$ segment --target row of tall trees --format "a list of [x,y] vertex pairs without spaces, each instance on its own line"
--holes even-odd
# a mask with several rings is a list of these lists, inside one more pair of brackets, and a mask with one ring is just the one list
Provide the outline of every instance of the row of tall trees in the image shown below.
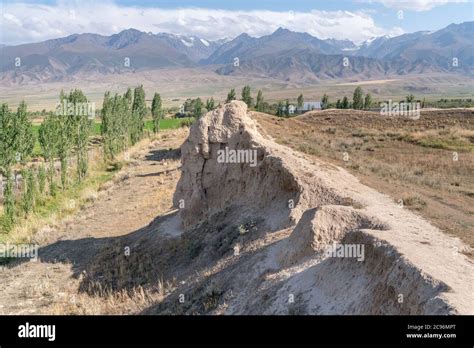
[[[104,157],[106,160],[115,158],[116,155],[130,146],[135,144],[143,138],[145,127],[145,117],[147,113],[147,108],[145,100],[145,92],[143,86],[138,86],[132,91],[130,87],[123,96],[116,93],[113,97],[108,90],[105,94],[101,114],[101,130],[104,153]],[[152,101],[151,110],[153,125],[153,133],[159,132],[160,121],[164,116],[164,111],[160,94],[155,93]]]
[[363,109],[371,109],[373,102],[370,93],[367,93],[365,96],[361,87],[357,87],[354,91],[353,95],[352,104],[349,100],[345,95],[342,100],[338,99],[335,106],[339,109],[349,109],[349,108],[362,110]]
[[105,159],[112,159],[120,152],[127,148],[131,142],[135,137],[134,132],[137,127],[134,125],[132,126],[133,121],[132,116],[132,104],[133,100],[130,87],[123,96],[116,94],[112,97],[109,91],[105,92],[101,113],[101,130],[103,151]]
[[210,111],[215,109],[216,105],[215,101],[212,97],[208,99],[204,104],[200,97],[193,99],[189,97],[181,107],[177,115],[181,116],[186,115],[197,118],[201,117],[206,111]]
[[89,170],[88,146],[93,124],[93,118],[91,112],[95,112],[95,108],[88,100],[84,93],[77,88],[67,93],[61,91],[56,112],[50,112],[44,119],[38,131],[38,142],[41,147],[44,162],[37,167],[27,163],[28,159],[32,157],[36,139],[32,124],[28,118],[26,103],[22,102],[15,113],[10,110],[6,104],[2,105],[0,112],[0,171],[5,180],[0,180],[3,197],[4,212],[1,219],[2,230],[10,230],[17,218],[35,211],[40,203],[44,202],[47,195],[56,196],[58,187],[55,180],[56,168],[55,161],[59,161],[60,186],[64,191],[71,182],[69,167],[75,162],[76,182],[80,184],[86,177]]
[[[55,196],[59,187],[64,190],[71,184],[69,167],[75,163],[76,183],[81,183],[87,176],[89,169],[88,147],[93,128],[93,118],[87,105],[92,105],[81,90],[75,89],[67,93],[61,91],[56,112],[50,112],[44,119],[38,131],[38,141],[45,162],[35,167],[27,164],[28,159],[32,157],[36,139],[32,124],[28,118],[26,103],[22,102],[14,113],[6,103],[0,106],[0,191],[3,195],[3,214],[0,220],[2,230],[9,230],[22,212],[26,214],[35,211],[37,206],[47,195]],[[101,126],[102,141],[105,159],[113,159],[119,152],[143,139],[147,109],[143,85],[133,90],[129,88],[124,95],[116,94],[112,96],[110,92],[105,92],[101,115],[102,119]],[[156,92],[152,100],[151,112],[153,119],[153,132],[159,132],[159,120],[165,116],[160,95]],[[56,175],[58,171],[61,184],[57,184]],[[214,104],[213,99],[208,101],[208,107]],[[59,171],[55,168],[59,161]]]
[[14,165],[23,162],[32,154],[35,142],[35,137],[31,123],[28,119],[27,114],[27,103],[21,102],[16,112],[11,111],[7,104],[2,104],[0,108],[0,188],[2,189],[4,210],[1,229],[4,230],[9,230],[13,225],[17,214],[15,200],[14,183],[15,179],[12,170]]
[[[27,164],[27,160],[32,156],[36,140],[32,125],[27,115],[27,105],[23,101],[19,106],[16,113],[12,112],[6,104],[2,105],[0,112],[0,168],[2,176],[1,185],[3,196],[4,213],[1,220],[2,224],[2,230],[10,230],[17,218],[23,214],[27,215],[35,210],[46,194],[56,195],[57,187],[54,180],[55,170],[54,160],[59,159],[60,165],[61,187],[65,189],[69,181],[68,168],[71,157],[75,157],[77,182],[83,181],[88,171],[88,144],[92,126],[92,120],[87,112],[91,110],[87,106],[88,100],[80,90],[73,90],[68,94],[60,93],[58,108],[55,113],[50,113],[39,128],[38,137],[44,159],[48,166],[47,170],[43,164],[36,168]],[[21,187],[21,193],[16,191]],[[15,166],[16,174],[12,171]],[[48,186],[49,191],[45,192]]]
[[[262,90],[258,90],[256,99],[255,100],[255,104],[253,98],[251,94],[251,87],[247,85],[243,87],[241,94],[241,100],[245,102],[249,108],[254,108],[256,111],[263,112],[267,111],[269,109],[269,105],[264,100],[263,94]],[[234,88],[229,91],[226,99],[226,103],[237,99],[235,90]]]
[[[357,87],[353,94],[352,103],[345,95],[342,100],[338,99],[335,105],[330,103],[329,96],[325,93],[321,99],[321,105],[322,109],[326,109],[332,106],[341,109],[347,109],[351,108],[356,109],[371,109],[373,102],[370,93],[365,94],[365,97],[361,87]],[[269,111],[265,109],[275,109],[276,115],[281,116],[288,116],[290,112],[289,106],[291,105],[288,100],[280,101],[275,105],[277,107],[271,107],[268,103],[264,103],[262,91],[260,89],[258,92],[255,104],[254,105],[250,87],[247,85],[242,88],[241,100],[245,102],[249,107],[261,112]],[[235,89],[231,89],[226,98],[226,103],[237,99]],[[298,109],[302,109],[304,105],[304,98],[303,94],[300,94],[297,99],[296,104]]]
[[[259,112],[273,112],[280,116],[290,116],[291,110],[289,100],[281,101],[277,104],[271,105],[264,100],[263,94],[262,90],[258,90],[257,95],[255,102],[251,94],[251,87],[247,85],[243,87],[241,94],[241,100],[246,103],[248,107],[253,109]],[[226,99],[226,103],[237,99],[236,92],[233,87],[229,92]],[[298,98],[298,104],[301,108],[303,106],[304,100],[302,93]]]
[[88,172],[88,146],[93,124],[92,118],[87,114],[80,112],[76,110],[84,110],[83,105],[90,103],[84,93],[80,89],[76,89],[67,94],[61,91],[60,96],[60,105],[67,105],[68,110],[75,110],[71,113],[64,110],[54,113],[50,113],[44,120],[39,129],[39,142],[42,148],[45,161],[49,163],[49,175],[51,185],[52,183],[52,174],[54,171],[54,161],[57,157],[60,161],[61,183],[62,188],[65,189],[68,183],[68,175],[69,159],[75,156],[76,166],[76,177],[78,182],[81,182],[86,176]]
[[[243,87],[241,94],[241,100],[245,102],[249,108],[253,108],[260,112],[264,112],[267,106],[268,105],[264,102],[263,93],[261,90],[258,90],[256,99],[255,104],[253,98],[251,94],[251,87],[247,85]],[[229,91],[226,99],[226,103],[237,99],[235,90],[234,88]]]

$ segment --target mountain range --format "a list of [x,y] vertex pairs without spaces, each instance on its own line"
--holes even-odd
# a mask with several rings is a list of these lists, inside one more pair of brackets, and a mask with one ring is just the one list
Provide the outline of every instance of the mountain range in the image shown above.
[[163,68],[194,68],[201,67],[215,70],[218,74],[268,77],[285,80],[312,81],[347,77],[374,78],[383,76],[416,73],[445,72],[474,75],[474,22],[465,22],[460,24],[453,24],[435,32],[422,31],[393,37],[383,36],[370,39],[357,46],[349,40],[319,39],[307,33],[300,33],[281,28],[269,35],[256,38],[244,33],[231,40],[210,41],[198,37],[163,33],[155,34],[129,29],[110,36],[86,33],[34,43],[11,46],[0,45],[0,83],[20,83],[60,81],[90,74],[108,74],[151,70]]

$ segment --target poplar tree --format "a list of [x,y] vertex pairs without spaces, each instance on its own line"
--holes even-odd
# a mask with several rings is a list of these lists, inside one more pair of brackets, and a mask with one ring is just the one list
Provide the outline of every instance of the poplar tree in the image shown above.
[[247,85],[243,87],[242,92],[242,101],[244,101],[250,109],[251,106],[252,108],[252,102],[251,91],[250,86]]
[[200,98],[198,98],[194,100],[193,116],[197,118],[201,116],[202,114],[202,102]]
[[367,93],[365,97],[364,105],[364,109],[370,109],[370,108],[372,104],[372,99],[370,93]]
[[229,102],[236,99],[235,89],[233,87],[228,94],[227,96],[226,103],[230,103]]
[[153,131],[154,133],[158,133],[159,129],[159,124],[160,120],[163,116],[162,102],[160,94],[156,93],[155,93],[153,98],[151,111],[153,120]]
[[45,192],[47,175],[46,172],[45,168],[43,164],[41,164],[38,169],[37,174],[38,190],[40,195],[43,196]]
[[117,131],[117,117],[113,114],[115,99],[118,97],[115,94],[114,98],[110,98],[110,93],[108,90],[104,95],[103,105],[101,111],[101,130],[104,159],[106,160],[114,157],[116,152],[118,132]]
[[140,140],[142,139],[144,130],[144,119],[146,115],[145,93],[142,85],[134,89],[134,94],[132,108],[130,127],[130,138],[132,145],[136,144]]
[[132,89],[130,88],[128,88],[124,96],[127,101],[127,102],[129,105],[129,107],[131,107],[133,102],[133,96]]
[[0,174],[6,177],[6,182],[4,186],[2,178],[2,185],[4,201],[4,209],[3,228],[8,231],[12,228],[14,223],[16,214],[15,199],[15,194],[13,188],[13,179],[12,166],[17,162],[31,156],[35,141],[35,139],[31,123],[28,119],[26,103],[21,102],[15,114],[9,109],[7,104],[2,104],[0,108]]
[[[55,128],[56,133],[54,135],[57,141],[56,147],[57,151],[57,156],[59,157],[61,169],[61,186],[63,190],[66,188],[68,177],[68,159],[72,151],[73,145],[74,144],[73,133],[75,133],[73,117],[69,116],[67,110],[57,110],[56,115],[57,116],[56,120],[57,124]],[[60,105],[64,105],[64,102],[68,103],[68,98],[62,90],[60,93]]]
[[322,109],[327,109],[329,103],[327,94],[324,94],[321,101],[322,103]]
[[32,123],[29,120],[27,114],[27,105],[23,100],[18,107],[16,116],[14,121],[14,128],[17,133],[18,138],[17,157],[22,160],[28,157],[32,154],[34,146],[36,139],[34,135]]
[[348,109],[349,107],[349,102],[347,97],[345,96],[344,96],[341,104],[341,108],[344,109]]
[[120,152],[124,150],[128,147],[132,132],[132,122],[130,105],[128,97],[130,89],[122,96],[115,94],[112,98],[108,91],[104,94],[104,98],[101,113],[101,117],[102,121],[101,128],[103,151],[105,160],[112,159]]
[[354,92],[353,97],[353,109],[363,109],[364,105],[363,94],[361,87],[357,87]]
[[4,203],[4,213],[2,221],[2,225],[3,230],[8,231],[12,228],[15,218],[15,198],[13,188],[13,184],[11,167],[16,162],[16,153],[19,146],[17,133],[14,127],[15,117],[6,104],[2,104],[0,110],[0,164],[1,174],[7,178],[4,186],[2,177],[2,186]]
[[264,111],[264,101],[263,94],[261,90],[259,90],[257,94],[256,104],[255,107],[257,111],[262,112]]
[[54,196],[56,193],[56,185],[54,181],[54,175],[55,171],[54,162],[55,159],[58,155],[60,126],[58,116],[53,114],[51,114],[45,118],[42,123],[39,130],[39,141],[42,149],[42,153],[45,160],[49,165],[49,167],[47,171],[47,175],[50,195]]
[[304,99],[303,94],[300,94],[297,99],[297,104],[299,109],[302,109],[304,105]]
[[69,131],[70,130],[72,134],[73,146],[76,157],[76,165],[77,179],[80,183],[86,176],[88,171],[88,145],[92,127],[92,120],[88,114],[84,110],[87,106],[88,102],[87,98],[81,90],[75,89],[70,92],[67,101],[68,99],[69,106],[74,108],[74,112],[73,115],[68,115],[71,123]]
[[117,98],[117,100],[120,104],[118,108],[119,112],[118,117],[118,128],[117,133],[119,137],[118,142],[118,148],[120,151],[124,150],[129,147],[130,137],[130,126],[129,128],[131,117],[131,105],[128,101],[126,93],[123,97]]
[[290,103],[288,99],[286,99],[285,104],[285,116],[288,117],[290,116]]
[[36,192],[36,185],[35,176],[31,169],[25,169],[20,173],[22,173],[23,183],[23,191],[21,203],[22,203],[23,212],[27,215],[35,210],[37,193]]
[[285,115],[284,106],[283,102],[281,101],[279,101],[277,107],[277,116],[281,117]]
[[209,99],[207,99],[206,104],[206,109],[209,111],[211,111],[215,109],[215,102],[213,98],[212,97]]

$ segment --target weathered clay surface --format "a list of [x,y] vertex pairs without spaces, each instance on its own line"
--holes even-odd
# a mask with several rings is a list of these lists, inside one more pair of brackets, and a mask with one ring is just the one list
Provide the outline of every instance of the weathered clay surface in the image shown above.
[[[288,149],[262,137],[257,130],[255,123],[247,114],[247,105],[239,101],[233,101],[201,117],[191,128],[189,137],[181,147],[183,169],[181,177],[174,198],[174,206],[185,205],[181,212],[184,223],[187,227],[231,205],[236,209],[243,208],[250,214],[257,211],[259,215],[266,214],[268,223],[276,227],[295,222],[308,207],[339,202],[343,198],[326,188],[314,178],[310,179],[300,173],[305,165],[301,159],[295,157]],[[256,151],[256,164],[248,163],[218,163],[218,151],[227,148],[233,150]]]

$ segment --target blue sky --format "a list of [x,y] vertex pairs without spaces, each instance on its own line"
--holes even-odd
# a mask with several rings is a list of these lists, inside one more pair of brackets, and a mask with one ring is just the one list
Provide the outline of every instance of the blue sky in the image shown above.
[[[108,0],[97,2],[89,0],[64,0],[54,1],[50,0],[22,1],[2,0],[0,23],[0,42],[12,44],[44,40],[80,32],[92,32],[108,35],[133,26],[140,30],[155,32],[170,32],[175,34],[194,35],[208,39],[215,39],[235,36],[244,31],[256,37],[270,33],[279,26],[298,31],[306,31],[313,35],[323,38],[333,37],[338,39],[345,38],[360,42],[367,38],[386,34],[394,36],[403,33],[424,30],[435,31],[450,24],[474,20],[474,4],[472,0],[340,0],[336,1],[298,0],[249,0],[227,1],[205,0],[168,0],[154,1]],[[398,17],[401,9],[403,18]]]

